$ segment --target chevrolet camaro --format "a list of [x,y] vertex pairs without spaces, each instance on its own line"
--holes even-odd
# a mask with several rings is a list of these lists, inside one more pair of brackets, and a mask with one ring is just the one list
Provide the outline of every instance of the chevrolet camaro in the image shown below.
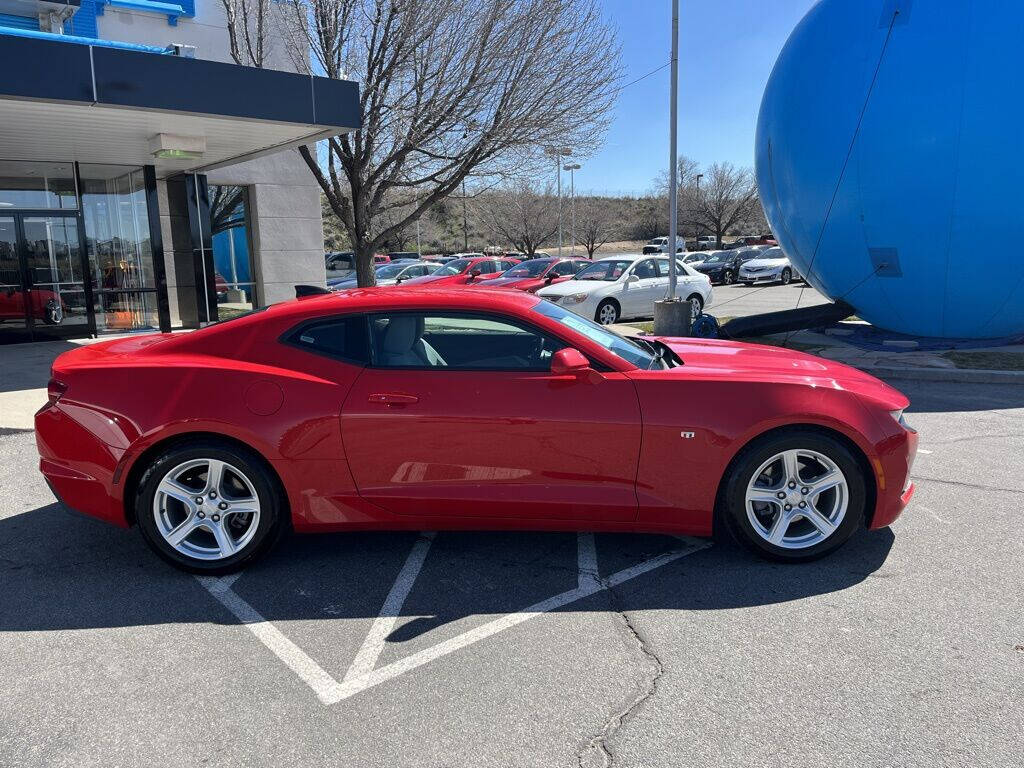
[[660,532],[706,536],[726,530],[760,555],[791,562],[816,558],[839,548],[857,529],[887,527],[904,509],[914,490],[909,474],[918,438],[902,416],[909,402],[899,391],[853,368],[790,350],[725,341],[646,337],[631,340],[527,292],[456,288],[399,288],[351,290],[289,301],[186,334],[137,336],[88,345],[62,354],[53,365],[48,402],[35,417],[41,472],[65,506],[123,527],[135,526],[158,555],[184,569],[211,574],[241,568],[268,551],[286,529],[304,532],[379,529],[520,529]]

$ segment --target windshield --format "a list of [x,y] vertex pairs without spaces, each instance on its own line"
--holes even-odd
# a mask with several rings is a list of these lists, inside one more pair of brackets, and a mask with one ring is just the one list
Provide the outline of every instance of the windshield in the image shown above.
[[441,268],[432,273],[437,276],[447,276],[460,274],[466,270],[471,263],[471,259],[457,259],[447,263]]
[[376,277],[380,279],[387,279],[396,277],[408,265],[400,263],[393,263],[378,267],[375,273]]
[[596,323],[545,300],[537,304],[533,311],[554,319],[563,325],[597,343],[625,361],[639,368],[646,369],[656,368],[661,365],[658,356],[645,347],[633,341],[619,335]]
[[761,254],[761,258],[768,259],[777,259],[784,258],[784,254],[781,248],[777,247],[773,247],[766,250]]
[[726,261],[731,255],[727,252],[721,253],[711,256],[706,259],[705,263],[716,263]]
[[501,276],[507,278],[532,277],[536,277],[542,274],[551,264],[551,260],[535,259],[514,266],[506,270]]
[[609,259],[597,262],[580,271],[573,279],[578,280],[590,280],[613,281],[618,280],[627,269],[633,264],[632,260]]

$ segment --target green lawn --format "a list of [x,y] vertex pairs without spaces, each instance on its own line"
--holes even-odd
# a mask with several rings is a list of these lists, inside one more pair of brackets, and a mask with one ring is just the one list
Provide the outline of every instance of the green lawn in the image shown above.
[[1001,370],[1019,371],[1024,369],[1024,354],[1020,353],[989,350],[968,351],[958,350],[945,352],[943,356],[953,362],[957,368],[970,369]]

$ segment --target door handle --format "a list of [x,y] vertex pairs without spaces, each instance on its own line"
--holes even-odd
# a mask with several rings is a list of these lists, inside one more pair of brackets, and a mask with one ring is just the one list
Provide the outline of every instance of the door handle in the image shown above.
[[418,397],[413,395],[398,393],[376,393],[368,395],[368,402],[383,404],[390,406],[414,404],[418,402]]

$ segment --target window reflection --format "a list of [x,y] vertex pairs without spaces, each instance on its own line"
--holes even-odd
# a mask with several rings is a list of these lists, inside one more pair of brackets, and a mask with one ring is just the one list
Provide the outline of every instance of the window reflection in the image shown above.
[[227,319],[257,307],[249,239],[249,204],[247,187],[231,185],[209,185],[212,241],[219,319]]
[[77,209],[77,198],[74,180],[74,169],[72,163],[58,163],[0,160],[0,210],[29,209]]
[[93,279],[96,322],[98,331],[117,331],[154,327],[158,325],[152,248],[149,235],[149,223],[142,169],[119,166],[82,164],[80,168],[83,212],[89,267]]

